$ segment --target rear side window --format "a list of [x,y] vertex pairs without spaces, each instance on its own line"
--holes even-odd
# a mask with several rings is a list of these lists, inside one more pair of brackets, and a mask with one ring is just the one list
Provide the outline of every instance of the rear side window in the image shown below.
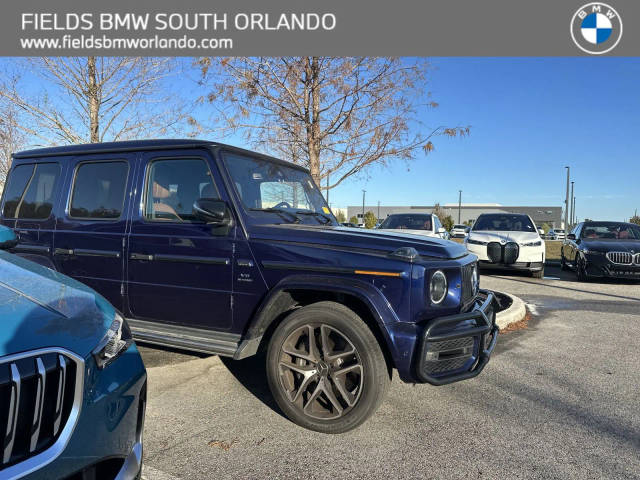
[[74,218],[91,219],[117,219],[121,216],[124,203],[128,172],[128,164],[123,161],[84,163],[77,168],[70,205],[69,216]]
[[145,207],[144,215],[146,219],[152,221],[187,222],[198,221],[193,214],[193,203],[200,198],[219,198],[218,192],[213,183],[209,169],[205,161],[201,159],[162,159],[151,162],[148,174]]
[[56,163],[20,165],[13,169],[7,188],[3,213],[5,218],[12,218],[41,220],[49,218],[52,210],[55,190],[60,172],[60,166]]

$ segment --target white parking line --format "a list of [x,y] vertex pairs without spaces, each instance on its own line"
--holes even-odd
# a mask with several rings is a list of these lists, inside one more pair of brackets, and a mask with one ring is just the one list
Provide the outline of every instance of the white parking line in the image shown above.
[[180,480],[179,478],[167,473],[148,466],[143,464],[142,480]]

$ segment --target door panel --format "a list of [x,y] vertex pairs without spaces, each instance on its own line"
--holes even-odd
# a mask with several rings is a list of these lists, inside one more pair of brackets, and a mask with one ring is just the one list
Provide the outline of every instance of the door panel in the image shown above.
[[199,198],[221,198],[216,185],[221,185],[208,150],[181,150],[176,152],[148,153],[143,155],[137,182],[136,208],[133,213],[127,248],[127,294],[129,313],[135,318],[209,329],[228,330],[232,326],[231,301],[235,228],[214,228],[195,219],[192,214],[193,203]]
[[131,187],[136,163],[135,154],[124,154],[101,155],[76,159],[66,181],[68,196],[61,210],[55,235],[53,252],[55,264],[60,271],[92,287],[119,309],[123,309],[124,271],[124,252],[125,236],[127,229]]
[[56,222],[53,213],[53,208],[59,195],[60,185],[62,181],[62,168],[58,162],[44,162],[18,165],[13,169],[5,196],[4,215],[9,218],[15,218],[13,225],[7,223],[15,229],[19,242],[13,252],[46,257],[50,262],[53,240],[53,234]]

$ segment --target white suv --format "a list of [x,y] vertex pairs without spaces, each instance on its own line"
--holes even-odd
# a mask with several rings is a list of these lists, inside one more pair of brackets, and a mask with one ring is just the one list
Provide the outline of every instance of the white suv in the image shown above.
[[544,278],[545,244],[530,217],[523,214],[497,213],[495,214],[483,214],[479,216],[464,242],[469,252],[477,254],[480,268],[486,268],[490,267],[508,269],[524,270],[528,271],[536,278]]

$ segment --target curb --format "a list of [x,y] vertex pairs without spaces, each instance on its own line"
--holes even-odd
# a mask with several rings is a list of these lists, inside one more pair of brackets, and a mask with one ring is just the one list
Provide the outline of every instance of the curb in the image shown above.
[[526,307],[524,301],[518,297],[504,292],[497,292],[510,298],[512,302],[510,307],[496,314],[496,323],[501,330],[513,323],[520,321],[526,317]]

